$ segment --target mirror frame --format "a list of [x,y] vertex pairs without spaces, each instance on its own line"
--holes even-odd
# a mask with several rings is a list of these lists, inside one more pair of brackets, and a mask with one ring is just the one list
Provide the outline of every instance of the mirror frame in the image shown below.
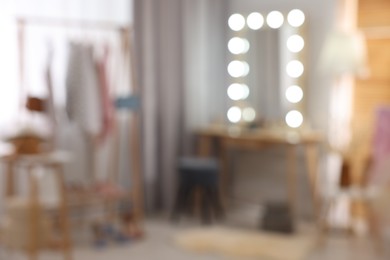
[[[237,61],[247,63],[247,59],[248,51],[246,52],[235,54],[229,51],[228,44],[231,39],[235,37],[246,39],[249,43],[249,49],[253,47],[247,39],[246,35],[251,31],[260,31],[266,29],[278,29],[283,28],[280,33],[280,39],[279,50],[280,54],[279,65],[279,75],[280,79],[279,90],[281,94],[280,98],[281,110],[284,116],[282,125],[292,128],[303,128],[309,123],[305,121],[306,110],[305,112],[306,104],[306,83],[305,54],[307,47],[305,36],[306,18],[304,12],[298,9],[293,9],[286,13],[278,11],[272,11],[267,14],[257,12],[253,12],[249,14],[243,14],[235,13],[230,15],[228,21],[229,31],[229,35],[227,43],[228,60],[227,69],[232,61]],[[244,110],[251,107],[246,98],[240,99],[232,99],[228,97],[230,101],[228,110],[226,114],[229,122],[234,125],[247,125],[261,119],[257,115],[253,120],[245,121],[243,118]],[[287,99],[286,94],[287,89],[292,86],[298,86],[301,88],[303,95],[302,99],[297,102],[291,102]],[[296,52],[291,51],[287,46],[287,41],[294,35],[299,35],[303,40],[304,45],[300,51]],[[254,13],[260,14],[263,18],[263,23],[261,27],[255,30],[248,27],[248,16]],[[228,87],[235,83],[243,84],[247,84],[246,76],[253,72],[250,71],[250,65],[248,65],[247,72],[242,73],[241,76],[231,76],[228,71],[229,82]],[[268,22],[270,14],[276,12],[283,15],[283,23],[276,28],[270,26]],[[303,14],[302,24],[294,25],[290,18],[291,14],[298,11]],[[292,77],[287,72],[287,66],[299,71],[299,62],[303,67],[303,71],[297,76]],[[241,18],[239,25],[232,29],[231,24],[231,16],[242,16],[244,19],[244,25]],[[294,118],[294,115],[300,114],[302,118],[302,124],[297,124],[300,118]],[[235,109],[234,121],[229,113]],[[248,86],[250,91],[253,86]],[[271,124],[276,122],[270,122]]]

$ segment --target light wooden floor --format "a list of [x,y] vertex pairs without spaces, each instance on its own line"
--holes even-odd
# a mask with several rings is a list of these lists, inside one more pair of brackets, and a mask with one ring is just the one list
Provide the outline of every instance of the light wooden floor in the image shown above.
[[[130,259],[138,260],[148,259],[171,260],[210,260],[227,259],[220,256],[205,254],[196,254],[189,252],[177,247],[174,243],[174,237],[177,232],[184,230],[190,226],[194,226],[194,222],[189,224],[185,221],[175,225],[165,220],[157,219],[159,220],[149,220],[146,224],[146,229],[147,235],[144,240],[136,242],[131,242],[120,245],[113,245],[106,248],[97,249],[91,246],[82,245],[76,246],[74,253],[74,260],[126,260]],[[336,235],[332,235],[327,241],[326,245],[322,248],[316,249],[309,253],[305,260],[363,260],[390,259],[388,258],[382,258],[375,256],[368,240],[366,239],[357,239],[351,240],[344,236]],[[9,254],[2,252],[1,260],[25,260],[26,258],[17,253]],[[45,260],[52,260],[63,259],[57,254],[48,252],[43,254],[40,259]]]

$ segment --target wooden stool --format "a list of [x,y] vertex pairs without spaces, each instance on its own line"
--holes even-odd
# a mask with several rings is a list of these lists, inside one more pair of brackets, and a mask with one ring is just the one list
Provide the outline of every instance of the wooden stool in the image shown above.
[[[195,158],[182,158],[179,162],[178,166],[179,176],[179,183],[175,206],[173,213],[173,219],[178,219],[180,214],[184,211],[193,209],[197,207],[196,202],[201,206],[202,223],[210,223],[213,213],[217,218],[222,217],[223,213],[219,193],[219,166],[217,161],[213,159]],[[195,201],[194,197],[197,193],[199,201]]]
[[6,179],[6,199],[13,200],[16,195],[14,181],[14,167],[18,166],[27,170],[29,190],[29,196],[27,201],[28,213],[27,222],[28,220],[28,230],[25,231],[27,238],[26,245],[21,245],[22,249],[26,250],[29,256],[29,259],[34,260],[38,258],[39,250],[43,247],[38,239],[41,225],[41,217],[44,212],[45,208],[39,200],[39,193],[38,176],[34,173],[34,169],[38,167],[52,170],[50,172],[54,174],[58,186],[59,198],[58,208],[54,209],[58,212],[58,218],[59,228],[61,232],[61,239],[58,241],[54,241],[47,247],[59,247],[63,251],[65,259],[72,260],[71,252],[70,231],[68,217],[67,198],[66,194],[63,167],[64,163],[69,162],[69,157],[67,153],[61,152],[52,152],[50,153],[27,155],[17,155],[17,154],[1,157],[1,160],[5,163],[7,168]]

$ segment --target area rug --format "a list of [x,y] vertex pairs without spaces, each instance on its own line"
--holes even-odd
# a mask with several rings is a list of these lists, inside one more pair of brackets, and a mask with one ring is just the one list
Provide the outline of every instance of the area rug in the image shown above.
[[213,254],[230,259],[249,259],[284,260],[299,260],[306,259],[314,244],[314,239],[307,235],[282,235],[271,233],[267,233],[259,231],[249,231],[219,227],[201,228],[182,231],[175,236],[175,242],[180,248],[197,253]]

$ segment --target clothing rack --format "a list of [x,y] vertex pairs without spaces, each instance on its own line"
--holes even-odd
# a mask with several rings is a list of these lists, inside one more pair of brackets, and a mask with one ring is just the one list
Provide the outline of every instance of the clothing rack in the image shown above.
[[[26,24],[27,25],[51,26],[58,27],[84,29],[91,29],[113,31],[118,31],[121,35],[121,43],[130,60],[132,92],[135,98],[139,100],[139,94],[140,90],[137,83],[134,63],[135,59],[133,49],[132,26],[130,25],[119,24],[114,22],[108,21],[73,20],[69,19],[48,17],[17,17],[16,20],[18,26],[18,30],[20,57],[20,73],[21,81],[23,84],[24,74],[23,61],[24,55],[23,50],[24,32]],[[131,188],[133,217],[142,232],[142,226],[144,215],[144,194],[141,170],[140,143],[139,144],[140,136],[139,132],[140,120],[138,108],[140,106],[133,107],[127,107],[127,111],[133,113],[131,119],[130,126],[131,133],[129,137],[129,144],[131,157]],[[121,107],[113,106],[117,109],[124,109]],[[119,158],[118,154],[114,155]]]
[[18,24],[32,24],[49,26],[60,27],[77,27],[85,29],[113,30],[127,30],[131,28],[129,25],[121,25],[117,23],[108,21],[101,21],[79,20],[72,20],[59,18],[43,17],[18,17],[16,19]]

